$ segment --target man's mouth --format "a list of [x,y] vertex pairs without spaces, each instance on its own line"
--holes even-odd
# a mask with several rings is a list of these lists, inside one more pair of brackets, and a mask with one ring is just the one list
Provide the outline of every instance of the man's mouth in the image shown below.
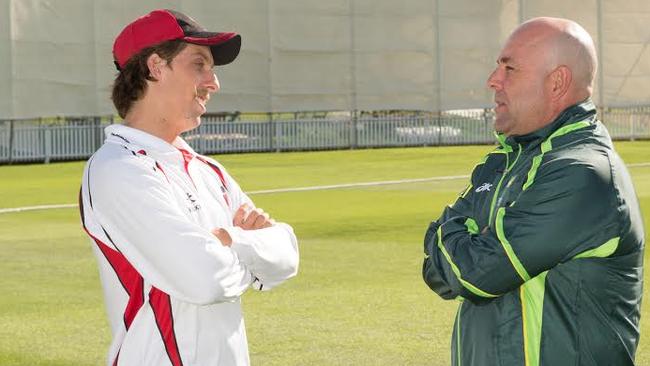
[[202,104],[205,106],[209,100],[210,97],[208,91],[204,89],[200,89],[196,91],[196,93],[195,98]]

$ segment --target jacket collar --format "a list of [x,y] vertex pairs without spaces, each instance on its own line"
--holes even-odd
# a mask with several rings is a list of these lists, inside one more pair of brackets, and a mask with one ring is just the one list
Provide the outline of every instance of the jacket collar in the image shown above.
[[115,124],[105,127],[106,141],[109,142],[124,144],[137,151],[144,150],[148,155],[152,153],[157,156],[170,158],[182,156],[180,150],[185,150],[193,155],[197,154],[179,135],[171,144],[155,136],[138,129],[133,128],[125,125]]
[[593,121],[596,114],[596,108],[591,99],[587,99],[582,102],[569,107],[562,112],[558,117],[549,124],[537,130],[527,134],[519,136],[506,136],[502,134],[495,134],[502,147],[509,146],[513,146],[520,144],[525,146],[532,145],[536,145],[540,143],[550,136],[554,132],[560,128],[568,124],[589,119]]

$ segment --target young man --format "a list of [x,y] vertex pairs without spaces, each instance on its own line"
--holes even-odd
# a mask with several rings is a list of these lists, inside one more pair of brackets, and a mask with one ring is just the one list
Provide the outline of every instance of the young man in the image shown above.
[[489,76],[488,85],[494,92],[496,121],[495,126],[501,146],[484,158],[473,171],[470,185],[452,205],[445,208],[441,217],[430,225],[425,237],[423,275],[426,283],[444,299],[461,298],[454,329],[451,352],[453,365],[511,365],[550,366],[573,365],[633,365],[639,334],[644,237],[643,223],[631,179],[624,164],[615,152],[605,127],[596,119],[596,110],[590,99],[597,65],[593,41],[586,31],[573,21],[554,18],[536,18],[521,25],[510,36],[497,60],[496,70]]
[[115,40],[113,51],[118,73],[111,97],[125,124],[106,127],[106,142],[89,160],[85,168],[80,196],[80,206],[83,225],[91,239],[98,262],[113,338],[108,357],[107,365],[249,365],[249,357],[239,296],[251,286],[259,290],[268,290],[296,274],[298,265],[298,246],[292,228],[286,224],[275,222],[252,202],[218,162],[194,152],[179,135],[198,126],[211,94],[220,90],[213,66],[231,63],[239,53],[241,40],[238,34],[208,32],[189,17],[171,10],[156,10],[130,23]]

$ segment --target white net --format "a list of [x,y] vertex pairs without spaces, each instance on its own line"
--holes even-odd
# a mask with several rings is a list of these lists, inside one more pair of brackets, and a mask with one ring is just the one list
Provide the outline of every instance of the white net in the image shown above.
[[13,118],[64,115],[102,115],[114,113],[109,97],[110,86],[115,75],[111,52],[113,39],[129,21],[155,8],[174,8],[190,15],[210,30],[240,32],[243,38],[242,52],[235,63],[216,69],[223,88],[209,107],[211,112],[231,111],[266,112],[313,110],[370,110],[409,109],[430,111],[486,107],[490,105],[491,94],[484,84],[503,41],[521,20],[543,15],[567,17],[576,20],[589,31],[599,48],[600,67],[594,100],[602,106],[621,106],[647,104],[650,99],[650,0],[597,0],[574,2],[563,0],[399,0],[249,0],[227,1],[190,0],[163,1],[89,0],[0,0],[0,118]]

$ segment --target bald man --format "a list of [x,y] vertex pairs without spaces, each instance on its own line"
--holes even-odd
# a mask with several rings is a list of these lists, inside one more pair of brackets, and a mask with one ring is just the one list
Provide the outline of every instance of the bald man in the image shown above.
[[442,298],[460,300],[453,333],[451,358],[453,365],[524,365],[528,366],[595,365],[633,365],[639,336],[644,236],[642,220],[635,192],[624,164],[614,150],[607,130],[597,118],[591,98],[597,63],[594,44],[588,33],[574,21],[552,18],[535,18],[519,26],[508,39],[488,80],[488,86],[494,91],[495,123],[499,146],[479,162],[471,176],[471,182],[452,205],[445,207],[440,218],[429,225],[424,241],[423,279]]

